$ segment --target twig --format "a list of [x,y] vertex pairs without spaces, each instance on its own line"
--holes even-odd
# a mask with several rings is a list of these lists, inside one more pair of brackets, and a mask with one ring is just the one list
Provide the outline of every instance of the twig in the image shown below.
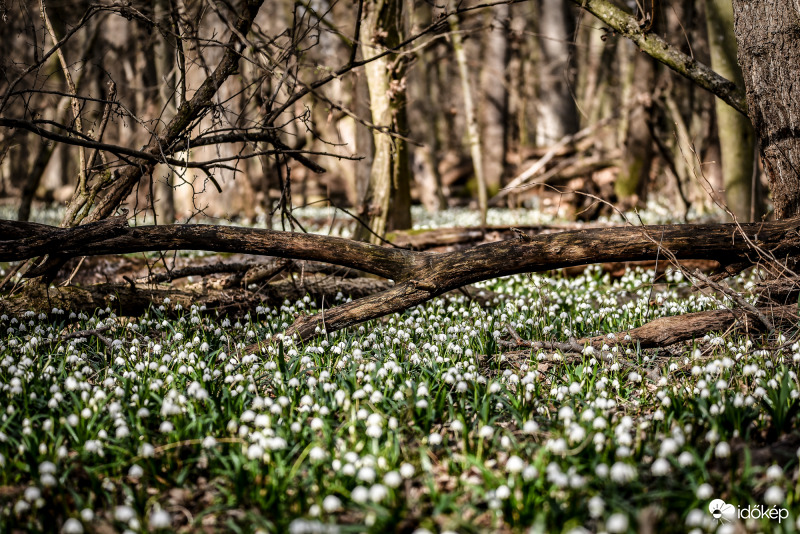
[[715,282],[698,270],[694,270],[693,276],[701,280],[709,286],[731,298],[738,306],[746,310],[756,316],[767,329],[770,334],[774,332],[774,324],[770,319],[754,306],[746,301],[739,293],[733,290],[723,282]]

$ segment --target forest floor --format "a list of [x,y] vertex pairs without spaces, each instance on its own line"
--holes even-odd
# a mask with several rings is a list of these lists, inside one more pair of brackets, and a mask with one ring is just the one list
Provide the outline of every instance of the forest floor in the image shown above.
[[[76,314],[67,309],[0,319],[0,532],[210,532],[214,531],[315,533],[322,532],[795,532],[800,530],[800,381],[800,338],[795,330],[754,337],[737,332],[710,332],[690,343],[650,350],[618,349],[613,334],[660,317],[729,306],[733,303],[694,290],[679,271],[657,272],[633,267],[614,275],[592,266],[579,274],[559,272],[515,276],[477,284],[483,300],[453,293],[375,322],[319,336],[304,344],[278,336],[298,315],[318,311],[309,296],[277,306],[260,305],[245,316],[228,318],[195,306],[178,308],[168,300],[138,317],[118,317],[109,310]],[[576,353],[519,349],[518,340],[556,341],[607,334],[608,346]],[[759,276],[752,269],[729,283],[747,295]],[[262,341],[262,352],[244,349]]]

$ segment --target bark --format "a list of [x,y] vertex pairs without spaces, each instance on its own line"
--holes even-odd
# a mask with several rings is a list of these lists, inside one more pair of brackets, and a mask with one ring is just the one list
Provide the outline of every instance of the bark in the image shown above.
[[738,42],[738,62],[743,72],[750,117],[758,138],[763,165],[769,181],[776,218],[781,219],[797,216],[800,212],[800,88],[800,32],[798,22],[800,18],[800,5],[796,2],[777,0],[733,0],[733,7],[736,38]]
[[[411,224],[410,203],[410,169],[407,141],[391,133],[407,136],[408,130],[406,110],[404,59],[395,54],[389,54],[366,64],[365,71],[369,91],[372,122],[382,130],[373,130],[374,156],[366,193],[361,203],[360,214],[369,227],[369,231],[362,227],[357,230],[357,237],[377,244],[388,230],[409,228]],[[362,24],[362,55],[367,59],[372,58],[383,52],[383,45],[389,48],[396,48],[402,40],[402,0],[367,0],[364,6],[365,18]]]
[[32,310],[50,313],[53,308],[65,309],[76,313],[83,312],[90,314],[109,306],[116,315],[136,317],[143,314],[152,306],[162,305],[166,297],[170,299],[169,311],[172,316],[177,315],[176,304],[187,310],[193,305],[203,306],[210,310],[237,317],[252,313],[257,305],[281,306],[286,298],[294,302],[308,295],[319,305],[327,307],[335,304],[337,292],[356,299],[385,290],[390,284],[384,280],[366,278],[346,279],[327,276],[306,275],[302,280],[283,280],[266,284],[256,292],[239,288],[217,287],[212,283],[196,283],[181,288],[161,287],[138,284],[101,284],[82,287],[73,286],[48,289],[40,285],[26,286],[23,291],[0,299],[0,313],[21,316],[25,311]]
[[483,169],[489,196],[496,194],[503,182],[507,166],[506,158],[508,142],[507,132],[509,95],[507,66],[510,56],[509,41],[510,37],[511,7],[507,4],[494,6],[489,12],[492,18],[490,30],[486,36],[480,80],[483,103],[480,109],[481,117],[481,138],[492,141],[483,144]]
[[462,91],[467,129],[467,137],[478,193],[478,204],[481,220],[481,225],[486,225],[488,202],[487,181],[484,172],[484,167],[481,134],[474,105],[473,93],[470,78],[469,68],[461,34],[458,17],[454,15],[450,18],[451,38],[458,68]]
[[635,103],[628,112],[627,129],[625,140],[625,147],[622,166],[614,185],[614,189],[619,200],[623,201],[635,196],[636,203],[645,203],[647,188],[653,156],[653,147],[648,122],[652,104],[652,93],[655,88],[655,68],[652,58],[637,51],[633,62],[634,66],[632,74],[630,99]]
[[539,77],[539,100],[536,144],[540,146],[548,146],[567,135],[573,134],[578,130],[579,124],[577,110],[573,93],[574,55],[571,49],[574,37],[574,21],[570,6],[562,0],[540,0],[539,9],[540,61],[541,65]]
[[[177,78],[173,71],[177,71],[175,55],[176,44],[173,37],[165,31],[163,35],[157,35],[154,44],[154,64],[156,73],[156,82],[158,89],[158,107],[161,112],[160,122],[166,123],[174,117],[176,109],[177,84],[175,82]],[[161,177],[154,176],[155,184],[154,189],[156,196],[153,200],[159,223],[168,224],[175,222],[174,178],[172,170],[168,167]],[[169,0],[154,0],[153,10],[156,23],[165,30],[175,31],[171,24],[170,5]]]
[[626,227],[578,230],[531,237],[525,235],[456,252],[437,254],[382,247],[337,237],[211,225],[177,225],[129,227],[123,216],[96,223],[67,229],[32,223],[0,220],[0,261],[15,261],[40,256],[46,252],[60,258],[157,250],[202,250],[245,253],[324,262],[348,267],[394,280],[394,286],[382,292],[327,310],[321,314],[299,318],[286,332],[304,339],[312,338],[319,325],[333,331],[415,306],[451,290],[476,282],[513,274],[542,271],[592,263],[651,260],[661,256],[676,259],[714,259],[724,266],[753,264],[771,258],[793,257],[800,252],[800,221],[796,219],[757,224],[718,224]]
[[[754,132],[750,120],[720,100],[716,100],[716,111],[726,205],[740,222],[759,220],[761,213],[760,207],[754,204],[753,192],[754,168]],[[742,72],[737,62],[737,46],[734,31],[732,4],[727,0],[706,0],[706,15],[712,66],[717,73],[733,81],[740,87],[744,86]]]

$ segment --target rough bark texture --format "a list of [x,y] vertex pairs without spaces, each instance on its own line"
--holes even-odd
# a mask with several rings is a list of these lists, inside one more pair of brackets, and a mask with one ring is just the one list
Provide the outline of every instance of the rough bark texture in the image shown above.
[[776,218],[782,219],[800,215],[800,68],[800,3],[781,0],[733,0],[733,6],[736,38],[738,42],[738,61],[743,73],[750,116],[758,139],[764,167],[769,181]]
[[[404,60],[395,54],[390,54],[365,65],[366,78],[369,89],[372,122],[383,130],[373,130],[374,158],[366,191],[361,203],[360,214],[371,230],[358,229],[357,237],[377,243],[387,230],[409,228],[411,224],[410,205],[410,169],[407,142],[399,137],[388,135],[393,132],[405,136],[408,132],[405,104]],[[362,26],[362,53],[365,58],[371,58],[383,52],[385,46],[391,48],[397,47],[401,40],[402,18],[402,0],[367,0],[363,6],[366,14]]]
[[[750,120],[717,98],[715,103],[722,164],[723,180],[726,204],[739,221],[745,222],[760,219],[761,211],[753,202],[752,196],[754,173],[754,133]],[[729,0],[706,0],[706,15],[711,56],[711,64],[715,71],[734,82],[741,87],[745,85],[742,76],[742,72],[737,62],[737,45],[734,33],[732,5]]]
[[415,306],[451,290],[476,282],[508,275],[602,262],[650,260],[658,256],[679,259],[713,259],[724,265],[755,264],[765,257],[783,258],[796,255],[800,249],[800,223],[797,219],[745,225],[723,224],[629,227],[578,230],[531,237],[520,235],[515,239],[482,245],[462,251],[438,254],[381,247],[337,237],[211,225],[183,225],[128,227],[123,217],[69,229],[12,221],[0,221],[0,261],[17,261],[49,253],[60,258],[153,250],[203,250],[246,253],[325,262],[349,267],[394,280],[396,285],[380,293],[338,306],[318,315],[301,317],[286,332],[310,339],[318,327],[333,331]]

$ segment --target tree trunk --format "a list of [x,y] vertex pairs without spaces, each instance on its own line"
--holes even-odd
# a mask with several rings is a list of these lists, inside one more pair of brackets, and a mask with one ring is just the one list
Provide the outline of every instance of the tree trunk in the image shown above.
[[540,0],[539,7],[540,60],[539,89],[539,112],[536,141],[538,146],[547,146],[578,130],[579,124],[577,110],[571,88],[574,65],[574,55],[571,50],[574,31],[573,15],[565,0]]
[[483,155],[480,130],[478,124],[466,55],[461,36],[458,17],[454,15],[450,17],[451,39],[458,66],[462,90],[467,128],[467,136],[478,192],[478,204],[482,226],[486,226],[488,203],[487,184],[484,172]]
[[507,66],[510,55],[509,39],[511,19],[511,10],[508,4],[494,6],[488,13],[491,15],[491,24],[485,43],[480,81],[483,104],[481,108],[481,138],[488,141],[483,146],[483,168],[489,197],[495,195],[502,184],[506,169],[508,110],[509,99]]
[[652,94],[655,84],[655,67],[653,59],[634,48],[635,60],[634,58],[630,93],[628,101],[636,102],[628,111],[627,129],[625,136],[625,148],[622,165],[614,186],[619,201],[631,200],[633,204],[642,203],[646,200],[646,193],[653,155],[652,141],[648,124],[652,103]]
[[[754,132],[749,119],[719,99],[715,101],[726,204],[739,221],[746,222],[751,220],[751,207],[753,220],[757,220],[761,214],[759,206],[755,205],[752,196],[754,173]],[[741,70],[737,62],[737,48],[733,22],[733,12],[731,4],[728,0],[706,0],[706,15],[712,68],[718,73],[740,86],[744,86]]]
[[[407,135],[408,131],[406,115],[405,78],[404,60],[393,53],[368,63],[365,67],[367,83],[369,88],[372,123],[386,131],[373,131],[374,147],[374,158],[366,193],[361,202],[360,214],[369,227],[369,231],[362,227],[357,228],[356,237],[378,243],[388,230],[409,228],[411,224],[410,203],[410,170],[408,148],[405,140],[389,134]],[[371,58],[383,52],[384,46],[392,49],[400,43],[402,32],[402,0],[367,0],[364,5],[365,15],[361,32],[363,58]]]
[[776,218],[783,219],[800,215],[800,68],[800,37],[798,33],[799,3],[780,0],[733,0],[735,31],[738,46],[738,60],[743,72],[749,113],[758,139],[764,168],[769,181]]
[[[158,106],[161,111],[160,122],[166,125],[174,116],[177,108],[176,104],[177,88],[175,70],[175,46],[174,38],[165,32],[165,34],[157,34],[153,47],[154,57],[153,59],[156,73],[156,82],[158,89]],[[154,206],[159,222],[163,224],[172,224],[175,220],[174,178],[172,171],[168,166],[163,173],[153,177],[155,181],[154,188],[156,197]],[[164,29],[172,29],[169,0],[154,0],[154,16],[157,23]]]

